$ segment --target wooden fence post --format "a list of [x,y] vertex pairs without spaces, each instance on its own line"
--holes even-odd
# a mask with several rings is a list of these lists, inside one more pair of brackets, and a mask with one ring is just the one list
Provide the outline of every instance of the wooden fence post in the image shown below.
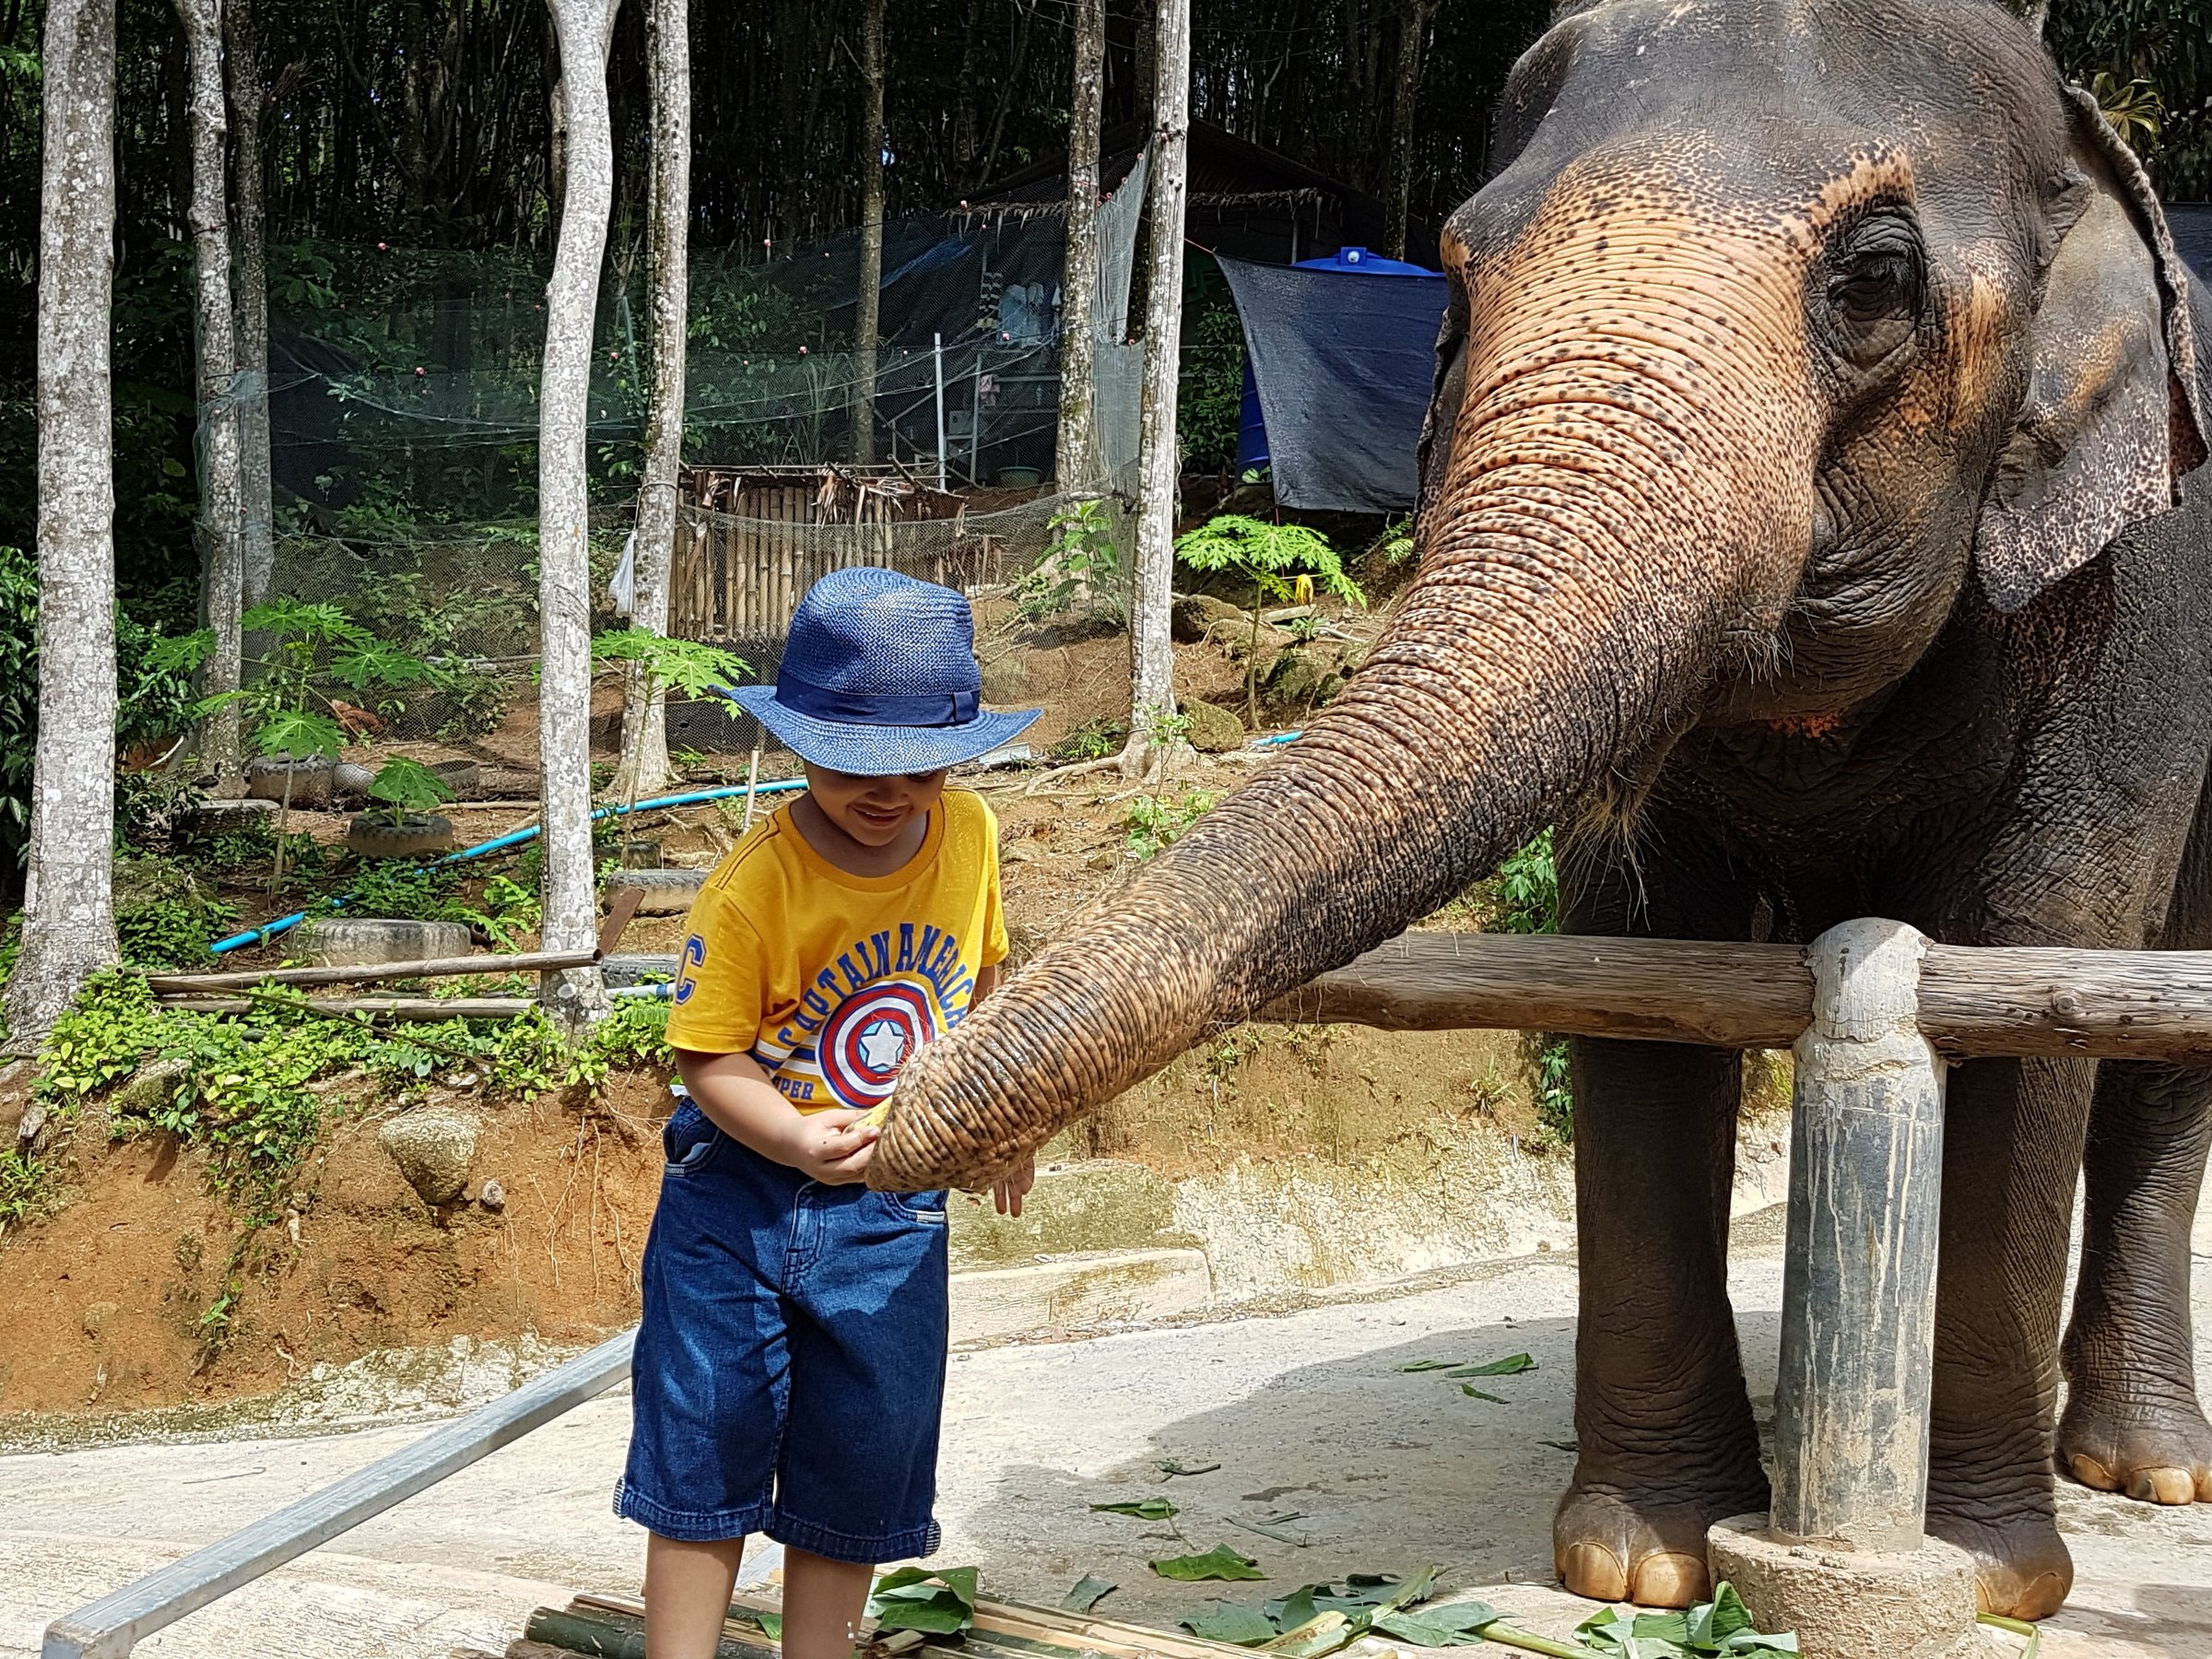
[[1855,1659],[1877,1653],[1902,1659],[1935,1659],[1974,1639],[1975,1567],[1965,1552],[1924,1537],[1943,1135],[1943,1061],[1919,1026],[1918,985],[1928,940],[1899,923],[1860,919],[1830,929],[1806,952],[1814,982],[1813,1021],[1796,1042],[1792,1155],[1771,1516],[1743,1516],[1716,1526],[1708,1538],[1713,1575],[1733,1581],[1763,1630],[1796,1630],[1806,1659]]

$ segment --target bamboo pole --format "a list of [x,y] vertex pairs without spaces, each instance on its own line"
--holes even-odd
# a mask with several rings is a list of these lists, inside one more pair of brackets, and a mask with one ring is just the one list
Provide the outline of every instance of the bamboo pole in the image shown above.
[[[1356,1023],[1389,1030],[1508,1029],[1739,1048],[1790,1048],[1811,1022],[1813,985],[1803,947],[1789,945],[1436,932],[1404,935],[1264,1006],[1253,1018],[1280,1023]],[[1920,1027],[1945,1058],[2061,1055],[2212,1063],[2212,952],[1963,947],[1931,944],[1922,969]]]
[[[537,1004],[535,998],[525,996],[416,998],[384,997],[307,998],[288,1005],[316,1014],[337,1017],[370,1016],[413,1021],[441,1021],[458,1018],[517,1018]],[[215,1014],[243,1014],[275,1006],[273,999],[245,995],[227,995],[163,997],[160,1006],[177,1011]]]
[[192,973],[148,974],[147,986],[158,994],[194,993],[253,985],[327,985],[415,978],[459,977],[515,971],[547,971],[590,966],[599,954],[594,949],[442,958],[369,964],[319,966]]

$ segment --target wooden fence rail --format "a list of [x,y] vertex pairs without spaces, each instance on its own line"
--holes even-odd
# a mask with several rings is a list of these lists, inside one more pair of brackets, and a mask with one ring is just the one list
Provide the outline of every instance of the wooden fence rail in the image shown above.
[[[1357,1023],[1390,1030],[1509,1029],[1742,1048],[1789,1048],[1811,1023],[1815,987],[1806,948],[1794,945],[1418,932],[1404,935],[1268,1005],[1257,1018],[1286,1023]],[[1945,1058],[2042,1055],[2150,1059],[2212,1064],[2212,953],[1929,945],[1919,974],[1919,1024]]]

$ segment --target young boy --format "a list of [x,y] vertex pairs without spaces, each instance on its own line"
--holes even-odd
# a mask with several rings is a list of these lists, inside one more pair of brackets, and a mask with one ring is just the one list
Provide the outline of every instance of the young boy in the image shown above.
[[[642,1265],[643,1312],[635,1351],[633,1438],[615,1508],[650,1529],[644,1592],[648,1659],[708,1659],[715,1653],[746,1535],[759,1531],[785,1545],[783,1650],[790,1659],[848,1659],[876,1564],[935,1550],[935,1468],[947,1343],[946,1194],[877,1194],[862,1185],[877,1130],[865,1122],[913,1050],[959,1022],[990,990],[1006,952],[994,817],[978,794],[944,789],[947,769],[1002,746],[1037,713],[982,713],[969,606],[958,593],[876,568],[833,572],[810,590],[794,615],[776,685],[732,693],[805,762],[807,791],[746,837],[716,870],[695,902],[668,1030],[685,1095],[664,1131],[667,1167]],[[1031,1178],[1026,1168],[996,1191],[999,1209],[1018,1214]]]

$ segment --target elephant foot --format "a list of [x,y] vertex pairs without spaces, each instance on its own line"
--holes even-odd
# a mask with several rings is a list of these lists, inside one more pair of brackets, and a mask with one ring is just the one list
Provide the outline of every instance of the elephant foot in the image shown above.
[[1637,1500],[1614,1488],[1577,1486],[1563,1496],[1554,1522],[1555,1566],[1568,1592],[1589,1599],[1665,1608],[1688,1607],[1712,1593],[1705,1543],[1707,1530],[1719,1520],[1767,1507],[1765,1489],[1686,1500],[1679,1489],[1669,1491],[1664,1500]]
[[1983,1612],[2031,1622],[2058,1612],[2072,1586],[2074,1571],[2070,1555],[2059,1535],[2054,1519],[2049,1514],[2026,1514],[2012,1520],[1962,1518],[1931,1509],[1925,1523],[1928,1534],[1968,1551],[1976,1560],[1978,1607]]
[[2110,1400],[2083,1388],[2075,1391],[2058,1430],[2058,1464],[2082,1485],[2163,1506],[2212,1501],[2212,1428],[2195,1401],[2148,1406]]

